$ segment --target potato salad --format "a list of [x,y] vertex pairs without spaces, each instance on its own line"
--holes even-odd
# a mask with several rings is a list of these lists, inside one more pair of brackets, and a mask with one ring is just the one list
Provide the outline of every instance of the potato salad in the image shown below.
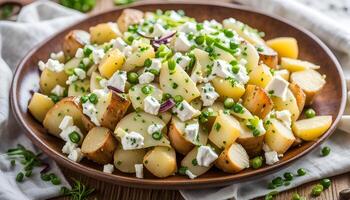
[[51,53],[48,59],[37,63],[40,73],[40,90],[34,93],[28,108],[35,119],[42,123],[48,133],[62,140],[62,151],[71,161],[78,162],[87,159],[100,164],[103,172],[112,174],[115,169],[125,173],[134,173],[137,178],[149,177],[163,178],[177,174],[193,179],[198,177],[215,167],[227,173],[237,173],[248,168],[256,169],[277,163],[289,149],[306,141],[316,140],[326,132],[332,123],[332,116],[320,116],[312,108],[313,100],[326,83],[326,77],[317,71],[320,66],[298,58],[298,46],[297,39],[289,37],[280,37],[265,41],[263,33],[233,18],[229,18],[219,21],[211,19],[200,22],[193,18],[186,16],[182,10],[148,12],[132,9],[124,9],[115,21],[98,24],[86,30],[72,30],[66,35],[62,44],[62,51]]

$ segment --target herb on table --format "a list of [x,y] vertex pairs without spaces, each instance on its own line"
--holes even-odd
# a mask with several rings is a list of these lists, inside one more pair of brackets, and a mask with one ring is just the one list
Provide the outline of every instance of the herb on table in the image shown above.
[[275,198],[279,192],[277,191],[273,191],[269,193],[265,196],[265,200],[273,200],[274,196]]
[[301,196],[297,193],[296,192],[292,194],[292,200],[306,200],[306,198]]
[[59,3],[64,6],[70,8],[83,12],[87,12],[91,10],[95,7],[96,3],[96,0],[60,0]]
[[92,194],[95,190],[95,188],[90,188],[85,185],[79,181],[74,179],[74,182],[72,186],[72,189],[68,189],[67,187],[62,187],[61,189],[61,193],[62,195],[71,197],[72,200],[86,200],[90,194]]
[[323,185],[319,184],[318,184],[312,188],[312,190],[311,195],[315,197],[320,195],[323,191],[324,190]]

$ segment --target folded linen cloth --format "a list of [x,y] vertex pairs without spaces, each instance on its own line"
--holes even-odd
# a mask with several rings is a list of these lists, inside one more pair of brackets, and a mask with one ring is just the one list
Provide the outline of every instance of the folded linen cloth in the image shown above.
[[[348,146],[350,143],[350,107],[348,102],[345,114],[339,124],[338,129],[322,146],[327,146],[331,147],[331,154],[326,157],[320,157],[320,151],[321,147],[317,148],[311,153],[307,155],[284,170],[267,176],[258,180],[244,182],[224,187],[205,190],[184,190],[180,191],[183,196],[186,200],[193,200],[197,199],[206,200],[217,200],[230,199],[243,200],[255,198],[266,194],[272,191],[267,189],[267,185],[274,177],[283,176],[284,171],[295,172],[299,168],[303,168],[307,169],[307,175],[300,177],[294,179],[289,186],[277,188],[277,191],[287,190],[311,181],[344,173],[350,171],[350,160],[346,159],[350,152]],[[278,0],[234,0],[235,2],[275,15],[283,17],[307,29],[315,34],[329,46],[338,58],[342,66],[348,85],[350,89],[350,13],[349,9],[350,5],[350,0],[336,0],[332,1],[322,0],[315,1],[309,0],[296,0],[292,1]]]
[[18,143],[23,145],[27,148],[39,152],[25,135],[23,130],[15,120],[10,110],[9,99],[9,91],[13,73],[17,65],[29,50],[44,39],[61,29],[82,18],[85,15],[63,7],[57,4],[47,1],[38,1],[23,8],[18,17],[17,22],[0,21],[0,116],[0,200],[18,200],[47,199],[58,195],[61,186],[69,186],[63,175],[55,162],[45,156],[43,160],[49,164],[53,173],[60,177],[62,184],[56,187],[49,182],[42,181],[39,174],[40,169],[35,169],[31,178],[19,183],[15,181],[16,175],[21,169],[20,164],[15,167],[11,167],[10,162],[4,153],[7,149],[15,147]]

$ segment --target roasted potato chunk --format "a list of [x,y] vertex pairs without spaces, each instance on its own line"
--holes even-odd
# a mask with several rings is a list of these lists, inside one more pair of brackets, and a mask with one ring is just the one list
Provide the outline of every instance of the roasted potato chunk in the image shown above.
[[227,173],[236,173],[243,170],[244,169],[249,167],[249,157],[245,149],[241,145],[237,143],[234,143],[229,146],[225,148],[225,149],[220,155],[216,161],[215,166]]
[[246,89],[246,91],[243,97],[243,106],[247,108],[251,113],[257,116],[262,119],[264,119],[267,114],[271,111],[273,107],[273,103],[271,99],[264,89],[258,86],[252,85],[248,85]]
[[277,52],[274,51],[274,50],[267,46],[263,45],[259,46],[258,47],[259,61],[262,62],[269,67],[273,69],[277,69],[278,68],[277,63],[278,65],[278,57]]
[[82,145],[81,149],[85,156],[89,159],[100,164],[107,164],[112,162],[113,160],[113,154],[117,146],[117,142],[112,133],[109,129],[102,127],[96,127],[92,129],[91,129],[84,139]]
[[90,35],[88,32],[81,30],[72,30],[65,36],[63,44],[63,50],[65,54],[66,55],[70,57],[74,57],[76,52],[78,48],[82,48],[87,44],[90,42]]
[[293,94],[296,100],[299,110],[299,112],[302,112],[305,104],[306,98],[306,96],[302,89],[297,85],[293,83],[289,84],[289,86],[290,91],[293,93]]
[[127,31],[129,26],[135,24],[140,23],[143,18],[144,13],[142,11],[134,9],[124,9],[119,17],[117,21],[120,31],[123,32]]
[[237,143],[241,144],[247,152],[250,157],[253,157],[258,155],[261,153],[264,139],[265,137],[265,133],[263,134],[259,134],[258,136],[254,136],[251,130],[246,127],[247,126],[242,123],[241,124],[240,123],[241,127],[240,135],[237,140]]
[[307,119],[299,120],[294,123],[293,122],[292,128],[295,135],[306,141],[311,141],[316,139],[321,136],[328,130],[332,123],[332,116],[318,116],[311,118]]

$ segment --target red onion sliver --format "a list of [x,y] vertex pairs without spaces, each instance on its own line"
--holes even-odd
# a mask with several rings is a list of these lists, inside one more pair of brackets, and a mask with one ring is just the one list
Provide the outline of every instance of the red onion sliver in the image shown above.
[[115,92],[119,93],[123,93],[123,92],[116,88],[112,86],[108,85],[107,88]]
[[175,104],[174,100],[170,99],[166,100],[160,107],[159,112],[165,112],[172,108]]

